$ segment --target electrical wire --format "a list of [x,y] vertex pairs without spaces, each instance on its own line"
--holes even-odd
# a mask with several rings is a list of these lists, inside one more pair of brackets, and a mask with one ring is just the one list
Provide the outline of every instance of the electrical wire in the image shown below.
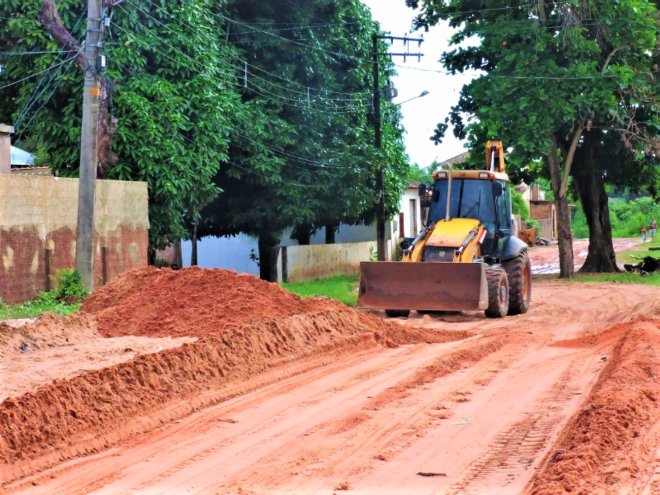
[[[50,78],[42,88],[47,76],[47,74],[43,75],[32,94],[19,114],[14,125],[15,129],[19,127],[29,111],[35,105],[38,100],[48,89],[53,80],[62,69],[61,66],[57,71],[52,74]],[[85,7],[76,21],[71,31],[72,33],[75,32],[87,12],[87,7]],[[79,46],[84,34],[81,34],[77,41]],[[56,61],[60,59],[59,55]]]
[[26,56],[31,55],[40,55],[47,54],[58,55],[58,56],[62,54],[67,53],[77,52],[77,50],[58,50],[56,51],[0,51],[0,57]]
[[71,59],[68,64],[64,71],[59,78],[59,79],[49,94],[35,111],[25,125],[18,134],[16,141],[19,142],[22,138],[23,135],[26,129],[29,129],[31,123],[39,114],[42,109],[46,104],[53,96],[57,90],[64,79],[66,75],[74,63],[74,59]]
[[[155,22],[174,34],[178,34],[166,25],[138,6],[133,3],[129,0],[126,2]],[[316,89],[290,80],[285,78],[283,78],[251,64],[248,64],[248,66],[262,72],[288,82],[293,82],[305,90],[316,91]],[[165,11],[160,7],[154,4],[149,0],[152,5],[153,5],[174,21],[180,23],[187,25],[194,32],[195,28],[189,24],[173,17],[169,12]],[[346,96],[361,95],[365,95],[368,93],[357,93],[335,92],[330,93],[339,94]],[[234,68],[243,72],[244,67],[233,65]],[[240,56],[235,58],[240,62],[248,63],[240,59]],[[296,91],[280,86],[283,89],[294,92]],[[336,99],[334,100],[338,101],[340,100]]]
[[75,55],[57,64],[51,66],[43,70],[41,70],[30,75],[13,82],[0,86],[0,90],[19,84],[25,81],[35,77],[39,75],[54,69],[62,65],[71,60],[76,58],[77,55]]

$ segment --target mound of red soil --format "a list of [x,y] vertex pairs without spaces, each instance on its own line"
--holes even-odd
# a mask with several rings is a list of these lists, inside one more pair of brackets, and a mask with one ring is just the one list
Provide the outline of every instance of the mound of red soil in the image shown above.
[[34,321],[21,326],[16,327],[6,322],[0,322],[0,359],[8,358],[13,354],[18,354],[48,347],[71,344],[87,340],[97,335],[96,323],[91,316],[79,314],[65,317],[51,313],[46,313]]
[[267,282],[225,270],[188,269],[179,271],[145,268],[125,274],[94,293],[84,304],[83,311],[97,320],[99,331],[106,336],[144,335],[149,336],[197,336],[199,340],[176,348],[138,356],[131,360],[52,383],[18,397],[8,398],[0,404],[0,484],[75,455],[101,449],[133,434],[153,428],[161,422],[184,416],[194,410],[281,378],[332,362],[337,356],[363,349],[417,342],[444,342],[467,338],[469,333],[406,328],[326,299],[303,299]]
[[177,271],[148,267],[126,273],[114,279],[107,285],[97,290],[84,302],[81,311],[93,314],[97,320],[99,332],[105,336],[142,335],[149,336],[199,336],[216,335],[230,328],[237,328],[244,324],[283,318],[298,314],[335,310],[347,310],[345,306],[331,300],[316,298],[301,298],[283,289],[279,285],[263,281],[253,276],[220,269],[211,270],[192,268]]
[[[629,491],[621,486],[635,485],[635,478],[641,479],[640,466],[654,464],[641,462],[649,455],[653,455],[656,447],[651,429],[660,422],[660,391],[656,380],[660,373],[660,364],[657,358],[657,351],[660,347],[660,324],[657,320],[646,321],[642,319],[614,326],[608,333],[621,334],[621,340],[616,346],[611,360],[603,371],[587,402],[567,426],[539,472],[533,479],[527,492],[531,495],[556,495],[568,493],[583,495],[597,494],[614,495]],[[659,486],[655,486],[647,493],[656,493]]]

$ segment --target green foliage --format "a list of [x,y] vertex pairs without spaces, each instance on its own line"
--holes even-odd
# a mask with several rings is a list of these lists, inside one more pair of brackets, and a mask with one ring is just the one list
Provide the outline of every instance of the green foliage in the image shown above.
[[526,222],[527,228],[536,228],[537,230],[537,235],[542,236],[544,235],[541,231],[541,226],[540,222],[534,219],[527,219]]
[[[118,122],[112,148],[119,160],[108,176],[114,179],[147,181],[149,192],[150,240],[153,247],[162,247],[174,239],[187,236],[186,221],[199,221],[201,208],[220,193],[213,180],[222,163],[227,160],[230,133],[236,120],[247,119],[250,111],[242,106],[233,75],[238,72],[231,63],[237,52],[222,38],[225,22],[211,14],[218,4],[209,0],[191,0],[184,2],[141,2],[135,7],[122,4],[113,9],[110,43],[105,48],[109,62],[107,75],[115,86],[112,111]],[[26,119],[17,128],[18,144],[40,143],[48,157],[50,166],[61,175],[76,176],[78,172],[81,107],[82,74],[74,63],[65,63],[61,71],[51,72],[58,87],[49,100],[50,88],[39,99],[28,115],[31,120],[40,104],[45,104],[30,126]],[[0,50],[54,50],[58,48],[38,20],[39,2],[24,3],[18,0],[6,0],[0,6],[0,17],[8,20],[0,25]],[[39,87],[37,77],[0,91],[0,121],[14,122]],[[9,80],[17,80],[40,69],[46,69],[57,58],[50,54],[27,57],[11,57],[1,61],[7,70],[0,76],[0,85]],[[86,23],[84,19],[72,30],[84,9],[84,4],[76,0],[57,0],[57,7],[64,24],[76,38],[83,35]]]
[[296,283],[287,283],[281,284],[284,288],[294,293],[304,297],[325,297],[337,300],[349,306],[355,306],[357,302],[357,286],[359,279],[359,275],[341,275],[328,278]]
[[[656,203],[651,197],[642,197],[633,200],[615,199],[609,199],[609,205],[610,221],[612,225],[612,235],[619,238],[626,237],[641,237],[641,231],[642,227],[648,228],[649,221],[653,218],[660,219],[660,204]],[[581,208],[575,208],[574,215],[572,221],[572,227],[575,237],[581,238],[585,238],[589,236],[589,231],[586,218]]]
[[632,284],[638,284],[660,286],[660,272],[656,272],[643,276],[638,273],[630,273],[626,272],[616,273],[590,274],[577,273],[571,280],[574,282],[600,282]]
[[[229,235],[244,232],[272,242],[282,229],[301,226],[307,230],[373,220],[375,200],[374,170],[383,165],[387,214],[398,212],[398,200],[406,185],[409,166],[402,139],[401,117],[398,107],[385,100],[382,105],[383,146],[379,153],[374,147],[371,109],[371,35],[379,29],[360,0],[307,2],[239,0],[226,1],[190,0],[179,2],[117,2],[114,7],[105,52],[108,56],[108,78],[114,85],[112,112],[117,121],[112,150],[118,159],[108,178],[148,182],[151,247],[159,248],[176,239],[189,237],[195,226],[201,234]],[[78,175],[82,74],[74,63],[50,53],[38,55],[1,58],[0,87],[63,61],[62,67],[0,90],[0,122],[16,122],[26,109],[28,117],[17,125],[18,144],[30,145],[59,175]],[[41,3],[7,0],[0,3],[0,51],[55,51],[59,48],[37,18]],[[85,34],[84,3],[77,0],[57,0],[58,13],[76,40]],[[381,59],[381,80],[384,84],[394,68],[385,55]],[[42,93],[41,86],[52,77],[52,86]],[[247,88],[244,79],[245,61],[248,65]],[[303,27],[280,29],[282,25]]]
[[512,189],[511,193],[512,205],[512,209],[514,214],[520,215],[521,220],[524,221],[528,220],[530,212],[529,213],[529,208],[522,194]]
[[[597,198],[603,187],[602,182],[653,192],[657,187],[660,170],[657,166],[657,140],[660,118],[657,108],[657,82],[653,74],[657,66],[657,7],[649,0],[591,0],[587,2],[502,2],[498,0],[406,0],[409,6],[422,8],[416,23],[418,27],[430,27],[443,19],[458,30],[451,40],[455,48],[444,53],[441,60],[451,73],[477,69],[483,74],[464,86],[459,99],[446,121],[453,124],[455,136],[469,139],[472,161],[479,161],[485,140],[498,137],[510,150],[508,161],[513,182],[549,178],[546,160],[552,144],[558,148],[560,163],[565,164],[575,131],[582,129],[571,171],[572,177],[583,185],[580,194]],[[591,218],[597,220],[604,211],[589,211]],[[463,43],[467,38],[480,40],[478,45]],[[434,139],[441,139],[444,127],[440,126]]]
[[56,301],[63,301],[68,303],[77,302],[81,302],[89,293],[84,289],[80,275],[76,270],[70,269],[63,269],[57,271],[53,278],[56,284],[55,288],[51,293]]
[[415,164],[411,165],[409,170],[408,179],[410,181],[416,181],[422,183],[430,184],[432,181],[432,174],[437,168],[437,164],[433,163],[427,167],[420,167]]
[[[259,67],[258,77],[249,78],[242,95],[243,101],[262,110],[261,118],[246,122],[244,132],[269,145],[263,150],[255,149],[252,139],[231,143],[229,165],[216,176],[216,183],[225,192],[204,211],[205,218],[200,229],[200,235],[231,235],[241,232],[261,238],[260,249],[276,244],[281,231],[292,226],[295,236],[302,239],[323,227],[335,228],[341,223],[371,222],[374,218],[376,168],[381,165],[384,171],[386,210],[389,215],[398,211],[399,198],[407,183],[408,161],[404,152],[399,108],[386,101],[382,103],[383,148],[378,153],[373,144],[373,124],[370,113],[371,77],[371,35],[379,31],[367,8],[357,0],[338,2],[327,0],[303,3],[280,0],[269,2],[234,0],[228,3],[229,17],[237,21],[228,38],[251,66]],[[269,25],[277,26],[292,23],[306,27],[281,31],[276,37],[268,35]],[[381,65],[381,81],[385,82],[393,66],[384,56]],[[259,170],[249,162],[256,159]]]
[[68,315],[74,313],[80,307],[80,303],[69,304],[56,298],[54,292],[40,292],[34,300],[14,305],[7,305],[0,300],[0,320],[23,318],[32,318],[37,317],[44,313],[49,312],[64,315]]

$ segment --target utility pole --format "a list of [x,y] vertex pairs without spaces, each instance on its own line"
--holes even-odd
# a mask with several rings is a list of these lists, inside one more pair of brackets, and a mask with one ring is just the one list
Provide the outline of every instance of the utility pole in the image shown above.
[[77,230],[75,261],[76,269],[81,277],[83,285],[87,290],[93,290],[94,232],[94,216],[95,190],[98,162],[98,149],[97,144],[98,128],[99,99],[102,89],[102,71],[105,65],[104,58],[101,53],[102,48],[104,24],[103,13],[103,0],[88,0],[88,12],[86,37],[84,47],[84,84],[79,183]]
[[[380,54],[378,49],[380,40],[387,39],[391,41],[403,41],[407,50],[409,42],[416,42],[420,46],[423,41],[423,38],[410,38],[406,36],[401,37],[386,35],[381,35],[374,33],[372,37],[373,92],[374,134],[374,144],[377,151],[377,161],[375,175],[376,203],[377,251],[378,261],[385,261],[386,257],[385,224],[386,224],[385,211],[385,196],[383,175],[384,171],[383,158],[381,154],[382,144],[380,87],[379,74],[379,58]],[[391,57],[404,57],[404,63],[407,57],[415,57],[419,60],[423,54],[421,53],[411,53],[406,51],[401,53],[386,53]]]

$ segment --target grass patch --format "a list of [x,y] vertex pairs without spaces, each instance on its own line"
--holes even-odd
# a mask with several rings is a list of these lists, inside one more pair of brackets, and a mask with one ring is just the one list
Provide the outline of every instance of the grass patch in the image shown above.
[[52,292],[43,292],[38,294],[35,299],[18,304],[12,305],[7,305],[0,301],[0,320],[23,318],[32,318],[37,317],[44,313],[49,312],[56,313],[62,315],[68,315],[74,313],[80,307],[81,303],[68,304],[56,299],[56,295]]
[[660,273],[657,271],[644,277],[638,273],[630,273],[626,272],[618,273],[588,274],[576,273],[574,277],[570,280],[577,282],[605,282],[631,284],[640,284],[660,286]]
[[352,275],[342,275],[309,281],[294,283],[283,283],[282,286],[286,289],[294,293],[303,297],[327,297],[341,302],[350,306],[355,306],[357,302],[357,293],[356,289],[358,284],[359,278],[358,274]]
[[630,263],[635,264],[641,261],[644,257],[649,256],[656,258],[660,258],[660,250],[651,251],[650,247],[660,248],[660,233],[656,233],[656,235],[652,240],[645,242],[630,249],[617,253],[617,261],[620,263]]
[[[638,273],[631,273],[627,272],[617,273],[588,274],[576,273],[572,280],[579,282],[601,282],[630,283],[660,286],[660,272],[656,272],[643,276]],[[650,241],[645,242],[628,250],[617,253],[617,262],[619,265],[626,264],[636,264],[640,262],[647,256],[651,256],[655,258],[660,258],[660,250],[653,251],[649,249],[652,247],[660,247],[660,235],[656,234],[655,238]]]

